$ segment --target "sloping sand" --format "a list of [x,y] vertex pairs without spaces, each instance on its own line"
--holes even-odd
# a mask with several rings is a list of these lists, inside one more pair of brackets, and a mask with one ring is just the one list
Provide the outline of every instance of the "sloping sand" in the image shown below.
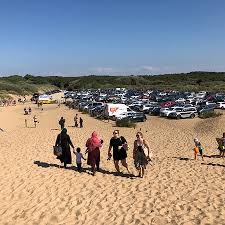
[[[0,224],[31,224],[38,225],[43,224],[110,225],[119,224],[123,225],[142,224],[171,225],[182,224],[188,225],[195,224],[225,224],[225,194],[224,190],[225,184],[225,159],[212,158],[206,157],[204,162],[193,160],[193,138],[197,136],[205,148],[205,152],[208,156],[218,154],[215,138],[221,136],[225,125],[225,116],[218,118],[206,120],[197,119],[175,120],[170,120],[154,117],[150,117],[146,123],[139,123],[137,129],[121,128],[120,133],[127,139],[131,148],[135,137],[135,133],[141,128],[154,153],[154,166],[148,168],[147,174],[143,179],[134,177],[138,174],[133,165],[132,154],[132,147],[128,153],[128,161],[130,170],[135,176],[126,176],[127,172],[123,168],[124,176],[116,176],[112,160],[107,162],[108,143],[114,128],[112,122],[105,122],[96,120],[86,115],[80,114],[84,120],[84,129],[74,128],[73,117],[77,111],[68,109],[63,106],[59,108],[55,105],[44,105],[44,110],[40,111],[37,106],[29,104],[33,107],[32,116],[23,116],[24,104],[13,107],[0,108],[0,127],[6,131],[0,133],[0,163],[1,167],[0,174]],[[101,152],[101,165],[102,171],[97,173],[95,177],[88,174],[89,170],[80,174],[74,170],[75,163],[68,169],[58,168],[59,162],[52,153],[52,147],[59,132],[58,120],[63,115],[66,119],[66,126],[75,146],[81,146],[83,154],[85,150],[84,143],[93,130],[97,131],[104,140],[104,146]],[[37,128],[33,128],[32,118],[35,113],[40,121]],[[25,128],[24,119],[27,118],[30,128]],[[83,168],[89,168],[84,161]]]

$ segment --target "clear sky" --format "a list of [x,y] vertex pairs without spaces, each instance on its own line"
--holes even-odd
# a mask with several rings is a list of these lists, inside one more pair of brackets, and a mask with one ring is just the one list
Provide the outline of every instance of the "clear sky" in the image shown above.
[[24,75],[28,73],[36,75],[67,75],[109,74],[113,75],[120,74],[158,74],[178,72],[203,71],[225,71],[225,0],[94,0],[0,0],[0,75],[8,75],[17,74]]

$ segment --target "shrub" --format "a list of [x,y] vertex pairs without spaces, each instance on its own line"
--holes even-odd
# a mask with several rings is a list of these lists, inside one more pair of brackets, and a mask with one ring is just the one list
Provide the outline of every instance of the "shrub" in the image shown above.
[[214,112],[205,112],[207,113],[203,113],[199,116],[201,119],[212,118],[218,117],[222,115],[222,113]]
[[116,126],[120,127],[124,127],[135,128],[136,126],[136,124],[134,122],[127,118],[123,118],[125,119],[117,120],[116,121]]
[[99,120],[106,120],[110,119],[106,116],[101,114],[99,116],[98,114],[95,118]]

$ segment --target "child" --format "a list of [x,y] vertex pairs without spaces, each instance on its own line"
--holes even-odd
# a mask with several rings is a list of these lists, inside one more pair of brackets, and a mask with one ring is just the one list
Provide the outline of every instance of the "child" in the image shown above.
[[197,155],[199,152],[201,156],[203,161],[204,161],[203,152],[203,148],[201,144],[197,138],[194,138],[195,147],[194,150],[194,159],[197,160]]
[[39,123],[35,114],[33,118],[35,128],[36,128],[36,124]]
[[82,169],[82,163],[81,159],[87,160],[82,156],[84,155],[80,152],[81,150],[79,147],[75,150],[77,151],[73,153],[76,155],[76,159],[77,169],[80,173]]

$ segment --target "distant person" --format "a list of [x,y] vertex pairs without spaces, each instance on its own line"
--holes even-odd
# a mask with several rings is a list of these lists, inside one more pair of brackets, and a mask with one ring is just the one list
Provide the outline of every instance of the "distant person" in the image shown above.
[[74,118],[75,126],[76,127],[78,127],[78,114],[76,114]]
[[28,112],[25,106],[24,111],[24,115],[28,115]]
[[86,160],[83,156],[82,152],[81,154],[81,149],[79,147],[76,149],[76,153],[74,150],[74,153],[76,157],[77,170],[80,172],[82,171],[82,159],[85,160]]
[[67,129],[65,128],[63,128],[60,134],[58,134],[56,141],[55,146],[61,146],[62,148],[62,154],[61,156],[57,156],[57,160],[58,159],[62,162],[60,163],[64,163],[64,168],[68,167],[67,166],[67,164],[71,164],[72,162],[70,147],[71,146],[74,150],[74,146],[71,141],[70,137],[67,133]]
[[118,171],[116,172],[120,172],[119,163],[120,160],[122,164],[127,170],[129,174],[129,172],[128,165],[126,161],[127,156],[127,152],[126,151],[128,147],[126,139],[122,136],[119,135],[119,130],[115,130],[114,129],[113,136],[110,140],[109,148],[108,153],[108,159],[112,158],[111,149],[113,149],[113,157],[115,168]]
[[62,116],[61,119],[59,121],[59,125],[61,126],[61,130],[63,130],[65,126],[65,120]]
[[28,110],[29,112],[30,115],[32,111],[31,107],[30,106]]
[[194,151],[194,159],[197,160],[197,154],[199,153],[201,156],[203,161],[204,161],[203,152],[203,148],[200,142],[197,138],[194,138],[194,142],[195,146]]
[[80,116],[79,123],[80,121],[80,128],[83,128],[83,120]]
[[142,179],[144,175],[144,171],[146,168],[147,164],[148,164],[150,160],[151,162],[152,154],[150,151],[149,145],[147,141],[144,138],[142,132],[138,131],[136,135],[136,139],[134,142],[133,156],[134,162],[136,168],[139,172],[139,175]]
[[220,150],[220,157],[224,158],[225,152],[225,133],[223,133],[223,136],[221,140],[222,145],[217,148]]
[[100,159],[100,149],[102,146],[103,142],[104,141],[100,139],[95,131],[94,131],[91,136],[92,137],[88,139],[86,143],[87,150],[88,154],[87,164],[91,166],[92,168],[92,173],[94,177],[96,170],[99,171]]
[[39,123],[35,114],[33,118],[35,128],[36,128],[36,124]]

